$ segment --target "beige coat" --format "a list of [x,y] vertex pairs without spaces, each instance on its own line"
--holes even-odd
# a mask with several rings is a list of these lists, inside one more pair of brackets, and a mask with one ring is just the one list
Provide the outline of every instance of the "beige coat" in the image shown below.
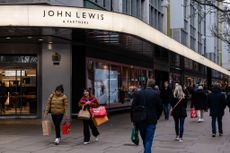
[[47,106],[46,104],[45,114],[47,115],[49,111],[51,105],[51,114],[57,115],[62,114],[67,115],[68,104],[67,97],[66,95],[56,96],[55,94],[51,94],[48,99]]

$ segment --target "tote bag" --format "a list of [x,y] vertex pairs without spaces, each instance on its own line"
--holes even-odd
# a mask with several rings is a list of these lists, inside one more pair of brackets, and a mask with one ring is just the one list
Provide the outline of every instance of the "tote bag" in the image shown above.
[[70,121],[64,121],[66,122],[62,123],[62,134],[64,135],[68,135],[70,133],[71,127],[72,122]]
[[98,126],[103,124],[104,123],[108,122],[109,120],[107,116],[108,115],[101,117],[93,117],[92,119],[95,126]]
[[51,132],[51,124],[50,120],[43,120],[42,123],[42,128],[43,136],[50,136]]
[[191,108],[190,117],[192,118],[196,118],[197,117],[197,113],[195,109],[196,108]]
[[138,131],[136,127],[133,127],[132,129],[131,136],[131,140],[135,145],[139,145],[139,140]]
[[105,106],[100,106],[96,108],[90,108],[90,110],[92,117],[102,117],[107,115],[106,109]]
[[89,120],[91,116],[89,111],[86,109],[85,109],[84,105],[80,111],[79,111],[78,115],[78,119],[87,120]]

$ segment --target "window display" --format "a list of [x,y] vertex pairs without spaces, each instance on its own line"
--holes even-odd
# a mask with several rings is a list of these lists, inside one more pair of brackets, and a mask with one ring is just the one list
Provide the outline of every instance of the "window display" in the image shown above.
[[87,87],[92,89],[93,94],[95,95],[98,100],[100,104],[105,104],[110,107],[111,106],[119,106],[119,104],[123,104],[130,105],[131,103],[133,93],[139,88],[141,87],[143,80],[143,78],[146,78],[151,72],[151,70],[145,68],[135,67],[131,65],[126,65],[117,63],[113,63],[108,61],[102,61],[97,59],[87,58]]
[[19,115],[36,115],[37,107],[37,77],[36,79],[37,73],[37,64],[37,57],[35,56],[0,56],[0,111],[0,115],[4,116],[7,115],[14,115],[12,116]]

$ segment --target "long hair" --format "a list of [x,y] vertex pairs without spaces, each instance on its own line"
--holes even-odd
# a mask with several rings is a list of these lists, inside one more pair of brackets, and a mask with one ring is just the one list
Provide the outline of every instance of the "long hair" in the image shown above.
[[175,88],[175,89],[173,94],[175,98],[178,98],[180,99],[183,98],[181,99],[185,98],[185,94],[184,93],[181,85],[177,85]]
[[[95,96],[92,95],[91,89],[90,88],[86,88],[82,91],[86,91],[89,92],[89,96],[90,98]],[[83,96],[84,98],[84,95]]]

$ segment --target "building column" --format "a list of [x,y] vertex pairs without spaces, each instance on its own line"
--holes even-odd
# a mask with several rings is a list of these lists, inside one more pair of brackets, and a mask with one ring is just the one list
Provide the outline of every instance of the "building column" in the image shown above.
[[[70,105],[72,100],[71,99],[71,89],[72,67],[72,63],[71,56],[72,58],[71,51],[71,45],[69,44],[52,44],[52,51],[50,47],[48,51],[48,45],[49,44],[45,43],[42,45],[41,64],[41,86],[42,92],[41,90],[42,96],[41,100],[42,104],[42,115],[43,113],[49,96],[55,89],[58,85],[62,84],[64,88],[64,94],[67,96],[68,100],[69,107],[68,108],[68,115],[72,114],[71,113]],[[60,57],[60,63],[57,65],[54,64],[52,60],[52,56],[56,53],[61,56]]]

